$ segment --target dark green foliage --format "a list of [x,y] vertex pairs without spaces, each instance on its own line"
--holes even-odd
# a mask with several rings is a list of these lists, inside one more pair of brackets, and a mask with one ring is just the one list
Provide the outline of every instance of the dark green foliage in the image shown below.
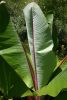
[[54,99],[52,100],[67,100],[67,91],[63,91]]
[[[9,16],[8,18],[9,15],[7,11],[7,9],[4,5],[3,3],[0,7],[0,32],[4,32],[5,29],[9,22]],[[4,15],[4,20],[3,18]],[[6,19],[7,17],[7,21]],[[4,13],[5,12],[7,13]]]

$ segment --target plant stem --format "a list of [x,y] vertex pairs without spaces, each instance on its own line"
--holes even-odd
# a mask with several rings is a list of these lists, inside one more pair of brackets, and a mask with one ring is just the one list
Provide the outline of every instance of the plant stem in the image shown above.
[[30,97],[32,96],[28,97],[27,96],[27,100],[40,100],[38,96]]
[[60,63],[57,68],[61,66],[67,58],[67,56],[65,56]]

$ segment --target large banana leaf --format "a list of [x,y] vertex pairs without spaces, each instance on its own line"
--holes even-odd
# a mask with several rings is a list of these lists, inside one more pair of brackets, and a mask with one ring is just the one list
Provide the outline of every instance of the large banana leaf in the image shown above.
[[[29,69],[27,63],[23,50],[23,49],[17,34],[13,26],[11,21],[10,20],[10,16],[4,3],[5,2],[0,2],[0,90],[4,95],[13,96],[20,96],[26,92],[29,96],[30,95],[32,94],[29,94],[30,91],[27,89],[29,88],[33,86],[33,85]],[[28,93],[26,91],[28,90]]]
[[40,96],[45,95],[49,95],[53,97],[55,97],[59,94],[61,90],[66,89],[67,89],[67,69],[65,69],[65,70],[61,72],[50,82],[49,83],[49,84],[44,87],[40,90],[37,91],[37,95]]
[[52,22],[53,18],[51,14],[51,18],[50,16],[51,19],[48,18],[50,17],[46,18],[41,10],[38,5],[33,2],[33,3],[28,4],[24,9],[23,12],[24,10],[24,14],[26,22],[27,31],[28,35],[28,39],[29,43],[30,51],[32,58],[32,62],[34,67],[34,71],[36,76],[36,79],[38,83],[38,88],[40,88],[47,84],[51,76],[56,65],[56,59],[52,49],[53,49],[53,43],[51,35],[52,33],[51,34],[52,30],[51,31],[52,27]]

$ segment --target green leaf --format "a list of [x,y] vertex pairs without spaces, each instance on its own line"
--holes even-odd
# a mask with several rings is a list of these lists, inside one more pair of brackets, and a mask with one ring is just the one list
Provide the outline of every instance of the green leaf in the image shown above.
[[40,96],[45,95],[49,95],[53,97],[56,97],[60,92],[62,90],[67,88],[67,69],[63,70],[65,71],[60,72],[60,74],[59,74],[50,82],[49,83],[49,84],[44,87],[40,90],[37,91],[37,95]]
[[0,92],[1,90],[3,94],[9,96],[20,96],[22,95],[33,86],[32,80],[29,69],[27,63],[25,55],[23,50],[22,45],[20,42],[20,40],[15,30],[11,21],[10,16],[4,3],[0,3]]
[[[49,80],[56,65],[56,58],[54,54],[52,48],[53,50],[53,41],[51,36],[52,28],[51,29],[52,25],[52,16],[51,18],[48,22],[47,18],[46,18],[43,13],[37,4],[33,2],[33,3],[28,4],[24,9],[23,12],[24,10],[24,14],[26,22],[27,32],[29,44],[31,54],[32,58],[32,62],[34,67],[36,77],[38,84],[38,88],[40,88],[47,84]],[[47,23],[50,22],[51,24],[51,26]]]

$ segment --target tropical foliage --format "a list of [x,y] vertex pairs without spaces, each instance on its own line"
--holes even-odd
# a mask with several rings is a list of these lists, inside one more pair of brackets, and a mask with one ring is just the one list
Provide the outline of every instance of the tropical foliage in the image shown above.
[[[29,99],[34,100],[43,100],[40,96],[45,96],[45,98],[48,94],[48,98],[46,100],[49,98],[51,100],[50,97],[56,97],[59,93],[59,97],[52,99],[56,99],[59,98],[61,100],[61,93],[60,93],[62,90],[65,96],[63,97],[65,97],[67,92],[65,92],[67,88],[67,56],[65,56],[63,60],[57,65],[57,59],[55,54],[53,50],[54,45],[55,47],[54,42],[52,36],[52,32],[53,16],[52,14],[45,16],[38,5],[37,4],[33,2],[27,5],[23,10],[26,23],[27,33],[28,39],[29,49],[28,51],[25,45],[26,44],[21,43],[20,39],[14,27],[13,23],[4,1],[1,1],[0,4],[0,90],[1,100],[7,100],[14,97],[20,97],[33,96]],[[33,97],[34,96],[36,97]]]

